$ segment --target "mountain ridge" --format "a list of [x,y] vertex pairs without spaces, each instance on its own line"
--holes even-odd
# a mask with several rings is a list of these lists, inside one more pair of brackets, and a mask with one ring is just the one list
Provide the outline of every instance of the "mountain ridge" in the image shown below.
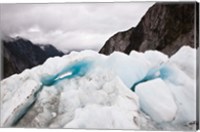
[[143,52],[147,50],[158,50],[170,56],[180,49],[184,45],[188,45],[194,48],[195,47],[194,40],[194,27],[195,23],[194,19],[195,3],[189,2],[187,3],[157,3],[152,6],[141,19],[136,27],[132,27],[128,30],[119,32],[115,34],[107,40],[105,44],[98,53],[100,53],[108,55],[115,51],[120,51],[129,54],[133,50],[139,51]]
[[61,51],[60,51],[53,46],[49,44],[45,45],[38,45],[31,42],[30,40],[19,37],[15,37],[17,38],[11,38],[6,40],[2,40],[2,48],[3,54],[2,56],[3,64],[2,68],[3,66],[2,78],[5,78],[11,75],[16,73],[20,73],[24,70],[28,68],[31,68],[38,65],[43,63],[47,58],[57,56],[61,56],[65,54]]

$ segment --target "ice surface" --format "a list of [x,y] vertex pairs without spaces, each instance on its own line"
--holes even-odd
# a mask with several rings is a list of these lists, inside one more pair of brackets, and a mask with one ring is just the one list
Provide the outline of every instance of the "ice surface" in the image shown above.
[[183,47],[175,54],[170,58],[170,62],[177,65],[179,69],[186,73],[187,75],[193,79],[195,79],[196,75],[196,50],[188,46],[185,46]]
[[[75,52],[62,58],[53,58],[49,59],[41,66],[39,66],[27,71],[29,76],[28,80],[32,79],[42,87],[39,93],[36,102],[34,96],[37,92],[35,88],[32,94],[19,92],[24,96],[29,96],[34,99],[35,103],[32,107],[28,108],[23,107],[25,114],[16,124],[17,127],[51,127],[55,128],[68,127],[78,127],[85,126],[85,128],[92,128],[100,124],[87,124],[87,122],[81,122],[77,115],[82,113],[75,112],[80,109],[84,109],[82,114],[92,113],[96,116],[100,111],[103,115],[95,118],[95,119],[102,124],[101,128],[109,128],[116,129],[121,127],[128,129],[139,129],[138,114],[139,105],[137,95],[128,88],[126,86],[116,74],[115,70],[108,70],[109,68],[102,69],[103,65],[99,65],[96,61],[90,62],[91,58],[99,57],[100,56],[96,53],[88,51],[84,51],[79,54]],[[9,101],[4,101],[3,107],[12,105],[13,109],[10,111],[1,111],[14,118],[20,112],[12,110],[19,106],[13,103],[9,103]],[[17,83],[14,81],[25,73],[23,72],[22,74],[13,76],[5,80],[7,83],[2,86],[6,89],[14,85],[10,82]],[[22,85],[24,81],[19,79],[18,86],[23,89],[26,90]],[[110,124],[107,124],[103,119],[110,120]],[[115,108],[116,114],[110,115]],[[14,120],[11,120],[9,125],[13,125]],[[14,89],[11,89],[11,93],[15,94]],[[31,106],[32,102],[26,105],[27,106]],[[99,109],[99,111],[93,111],[93,109]],[[103,59],[108,57],[102,56]],[[102,110],[98,108],[102,106]],[[89,120],[94,120],[94,117]],[[91,69],[90,66],[94,66]],[[45,81],[43,79],[47,77]],[[69,122],[72,125],[68,125]]]
[[153,80],[138,84],[136,87],[136,94],[140,97],[140,101],[141,107],[144,111],[146,113],[152,117],[155,121],[160,123],[164,122],[168,122],[174,120],[176,115],[177,109],[177,107],[169,88],[168,87],[162,79],[158,78],[157,79],[153,79]]
[[186,73],[181,70],[175,65],[174,66],[171,64],[166,64],[165,67],[161,68],[166,70],[163,71],[167,72],[166,71],[169,73],[165,73],[164,78],[163,78],[166,83],[169,87],[179,108],[175,121],[176,122],[182,123],[187,122],[191,122],[195,121],[196,116],[195,112],[196,114],[196,96],[195,98],[196,92],[196,85],[194,80],[189,77]]
[[[183,128],[195,121],[196,86],[195,69],[195,54],[196,50],[186,46],[182,48],[170,58],[161,52],[155,51],[147,51],[144,53],[133,51],[128,55],[119,52],[115,52],[109,56],[102,55],[92,51],[73,52],[62,57],[49,58],[44,64],[25,71],[18,75],[17,74],[1,81],[1,99],[2,103],[1,108],[1,126],[5,127],[9,126],[26,127],[79,128],[125,129],[140,129],[144,128],[157,129],[165,129],[176,130],[176,128]],[[146,127],[141,124],[146,122]],[[136,91],[131,91],[131,88]]]
[[[103,71],[99,68],[97,68],[94,73],[90,73],[82,77],[76,77],[72,79],[66,79],[61,82],[56,84],[49,87],[45,86],[39,95],[38,100],[32,108],[17,125],[21,127],[46,127],[59,128],[63,127],[70,128],[100,128],[115,129],[119,128],[130,129],[139,129],[138,118],[138,99],[136,95],[122,83],[120,79],[113,74],[108,71]],[[101,74],[97,76],[95,72],[101,72]],[[112,115],[112,113],[114,109],[117,113]],[[56,113],[56,116],[53,115],[52,113]],[[106,119],[109,123],[107,125]],[[94,122],[91,124],[88,122]]]

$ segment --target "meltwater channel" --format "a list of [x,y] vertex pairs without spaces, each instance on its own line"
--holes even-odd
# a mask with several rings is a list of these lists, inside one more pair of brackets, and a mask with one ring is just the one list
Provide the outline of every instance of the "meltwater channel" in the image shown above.
[[84,76],[88,71],[91,67],[92,65],[92,61],[86,60],[80,60],[82,61],[75,62],[71,64],[66,66],[65,68],[55,75],[49,76],[42,78],[42,80],[41,81],[44,86],[51,86],[65,79],[69,79],[80,76]]

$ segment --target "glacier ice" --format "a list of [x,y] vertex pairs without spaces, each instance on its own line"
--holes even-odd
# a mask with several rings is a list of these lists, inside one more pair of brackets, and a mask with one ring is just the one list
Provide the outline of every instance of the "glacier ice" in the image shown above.
[[[186,46],[183,47],[174,55],[167,61],[161,64],[157,70],[154,69],[152,73],[154,73],[152,78],[146,82],[142,82],[136,86],[136,92],[140,100],[141,108],[156,121],[160,123],[164,121],[169,121],[176,126],[177,124],[186,125],[190,124],[191,122],[195,122],[196,118],[196,86],[195,73],[190,71],[196,71],[195,65],[196,66],[195,62],[196,60],[195,56],[196,50]],[[182,58],[187,58],[190,57],[190,63],[185,62]],[[163,87],[169,90],[164,92],[164,90],[160,91]],[[159,100],[160,103],[164,103],[165,106],[160,105],[157,101]],[[156,72],[158,72],[158,76],[154,75]],[[158,81],[158,78],[160,81],[156,83],[151,82]],[[168,99],[164,99],[165,96],[168,96]],[[164,112],[165,114],[163,115],[159,112]],[[173,96],[173,101],[171,100]],[[163,110],[163,107],[167,107],[165,108]],[[156,116],[156,114],[159,115],[160,116]],[[168,110],[168,112],[165,111]],[[169,107],[171,108],[166,108]]]
[[[88,128],[111,129],[139,129],[146,128],[142,123],[146,122],[146,126],[155,129],[169,129],[176,130],[177,126],[182,129],[187,124],[195,121],[196,85],[195,71],[196,61],[195,54],[196,50],[184,45],[179,51],[170,58],[166,55],[158,51],[149,50],[144,53],[133,51],[128,55],[119,52],[115,52],[108,56],[103,55],[96,52],[87,50],[79,52],[72,52],[67,56],[50,58],[42,65],[26,70],[20,74],[16,74],[1,81],[1,99],[2,103],[1,108],[1,126],[6,127],[10,126],[23,127],[41,127],[64,128]],[[183,59],[188,59],[188,63]]]
[[[138,129],[138,124],[134,123],[133,119],[138,120],[138,99],[136,95],[129,89],[123,84],[119,78],[112,75],[109,71],[105,72],[101,71],[101,75],[97,76],[93,73],[86,75],[83,77],[78,77],[73,79],[65,80],[53,86],[47,87],[45,85],[38,98],[38,100],[32,108],[20,121],[17,126],[20,127],[46,127],[59,128],[63,127],[68,128],[97,128],[99,127],[109,129],[114,129],[122,127],[128,129]],[[94,122],[94,119],[98,121],[96,124],[89,124],[85,121],[89,121]],[[115,109],[117,109],[117,114],[113,115],[109,114]],[[110,126],[105,120],[110,120]],[[92,118],[90,117],[99,114],[102,116],[96,116]],[[124,120],[116,120],[116,118],[121,118]],[[53,113],[56,113],[56,117],[53,116]],[[101,126],[98,125],[101,121]],[[111,123],[115,122],[115,124],[111,124]],[[81,111],[80,113],[76,111]],[[27,121],[29,122],[27,125]]]
[[86,60],[82,60],[78,62],[75,62],[75,63],[68,65],[70,66],[67,66],[61,71],[55,75],[51,76],[49,76],[45,77],[41,80],[43,85],[50,86],[55,84],[56,83],[65,79],[68,79],[73,78],[77,76],[84,76],[90,68],[90,67],[92,64],[92,62]]
[[[7,85],[7,79],[1,82],[1,104],[2,102],[1,109],[1,126],[3,126],[7,127],[13,124],[19,118],[24,114],[26,109],[35,101],[37,91],[39,91],[41,86],[40,83],[37,82],[33,80],[26,75],[22,76],[20,75],[17,77],[14,76],[10,77],[9,85]],[[16,86],[16,81],[19,84],[17,85]]]
[[177,110],[177,106],[170,91],[170,90],[163,80],[159,78],[157,78],[155,79],[141,83],[136,86],[136,93],[140,98],[141,106],[145,113],[149,114],[155,121],[160,123],[164,122],[168,122],[174,120]]
[[197,55],[195,51],[193,50],[195,49],[193,49],[188,46],[185,46],[183,47],[175,54],[170,58],[170,62],[175,64],[178,68],[184,72],[190,77],[193,79],[195,79],[196,75],[196,55]]

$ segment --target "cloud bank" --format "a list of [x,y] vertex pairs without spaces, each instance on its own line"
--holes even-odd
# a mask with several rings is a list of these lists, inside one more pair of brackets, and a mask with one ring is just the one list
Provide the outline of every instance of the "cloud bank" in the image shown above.
[[152,2],[135,2],[131,3],[74,3],[52,4],[0,4],[0,14],[1,18],[0,20],[1,32],[3,35],[16,36],[20,36],[29,39],[35,43],[47,43],[52,44],[62,51],[79,50],[84,49],[88,49],[99,50],[104,44],[107,39],[117,32],[126,30],[132,27],[137,25],[141,18],[146,12],[151,5],[155,4]]

